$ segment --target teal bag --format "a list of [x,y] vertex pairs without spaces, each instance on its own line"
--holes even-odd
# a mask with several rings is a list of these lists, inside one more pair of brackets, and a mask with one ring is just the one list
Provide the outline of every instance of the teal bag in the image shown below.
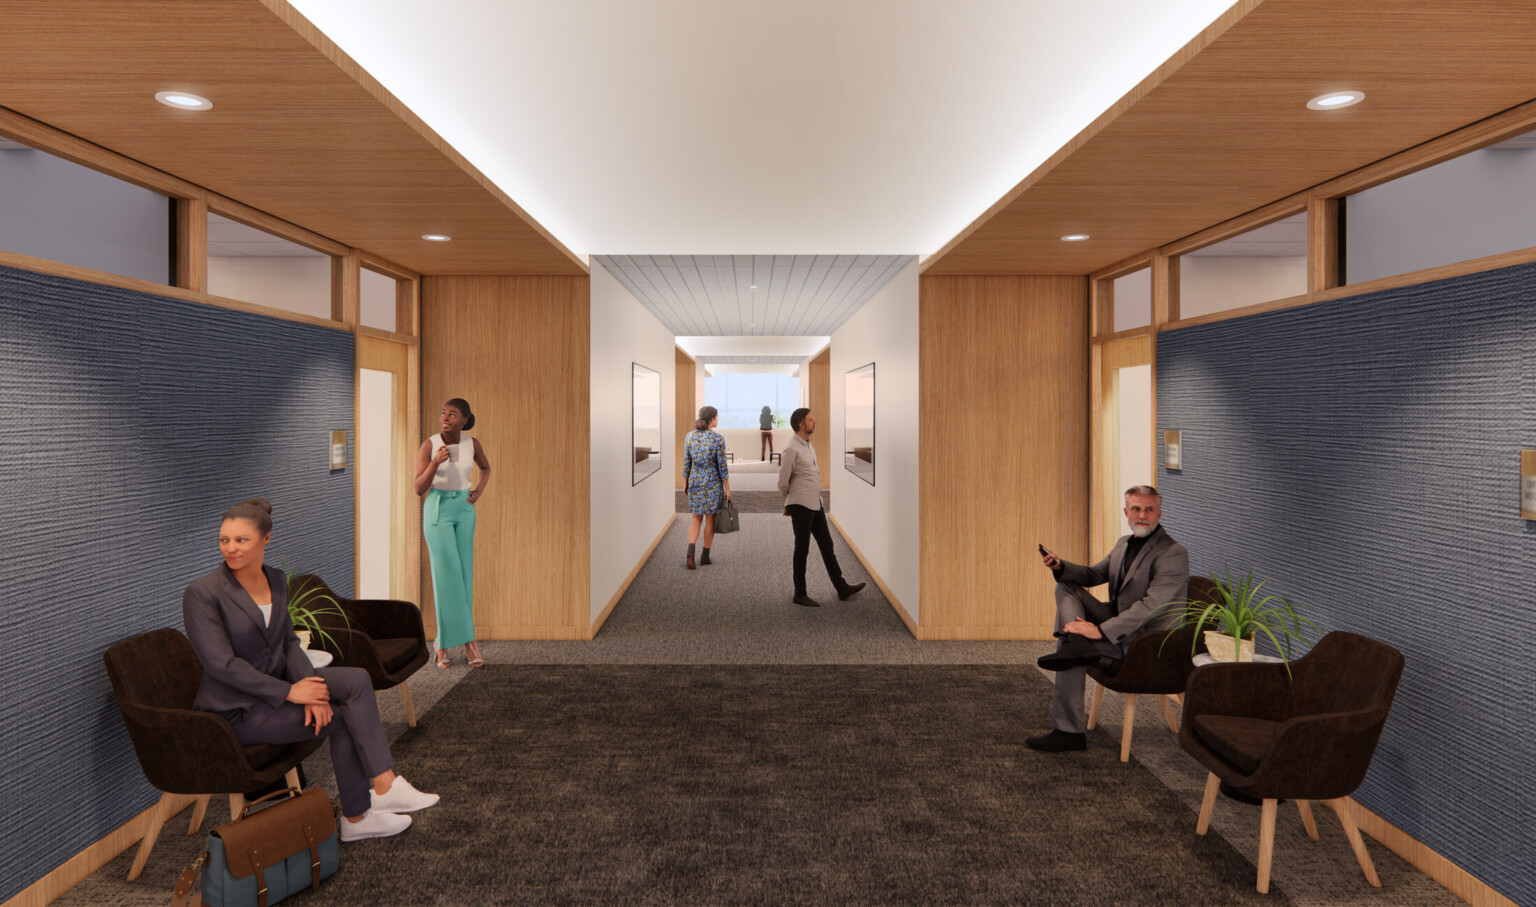
[[[336,807],[322,788],[312,787],[302,793],[292,787],[253,801],[237,819],[212,831],[200,863],[206,863],[201,889],[201,903],[207,907],[265,907],[315,885],[334,874],[340,865]],[[252,814],[251,806],[286,792],[289,798]],[[198,868],[196,864],[184,875],[176,893],[184,897]]]

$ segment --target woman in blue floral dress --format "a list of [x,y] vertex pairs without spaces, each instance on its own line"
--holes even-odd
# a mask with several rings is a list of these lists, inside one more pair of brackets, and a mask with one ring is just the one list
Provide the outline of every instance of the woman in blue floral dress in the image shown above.
[[718,424],[718,411],[714,406],[701,407],[694,431],[685,436],[683,444],[683,474],[689,499],[689,508],[692,515],[688,534],[687,569],[695,569],[695,549],[702,527],[703,537],[702,555],[697,563],[710,565],[710,550],[714,535],[714,517],[724,502],[731,499],[725,444],[722,436],[711,430]]

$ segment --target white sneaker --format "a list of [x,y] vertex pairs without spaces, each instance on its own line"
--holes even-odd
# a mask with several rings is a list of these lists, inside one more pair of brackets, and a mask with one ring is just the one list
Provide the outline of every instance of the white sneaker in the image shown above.
[[341,821],[340,840],[346,842],[391,836],[401,833],[409,827],[412,821],[410,816],[374,810],[369,810],[360,821],[352,822],[344,818]]
[[417,790],[402,776],[397,775],[388,791],[382,795],[370,790],[371,802],[371,812],[404,813],[412,812],[436,805],[440,799],[439,795],[424,793]]

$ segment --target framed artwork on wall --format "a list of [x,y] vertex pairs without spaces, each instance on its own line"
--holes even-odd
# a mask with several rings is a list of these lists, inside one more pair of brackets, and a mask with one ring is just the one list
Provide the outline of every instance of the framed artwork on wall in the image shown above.
[[660,471],[662,450],[662,382],[660,372],[632,362],[632,487],[651,475]]
[[870,363],[847,372],[845,376],[845,405],[843,454],[845,469],[873,486],[875,482],[875,363]]

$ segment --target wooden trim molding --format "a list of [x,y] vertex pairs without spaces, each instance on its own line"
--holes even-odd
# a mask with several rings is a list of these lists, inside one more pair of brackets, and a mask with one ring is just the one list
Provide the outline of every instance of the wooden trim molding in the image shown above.
[[175,280],[177,286],[198,293],[207,293],[207,219],[208,211],[206,193],[200,193],[196,198],[174,198],[176,271]]
[[1314,197],[1309,200],[1307,208],[1307,218],[1308,292],[1316,292],[1339,286],[1341,241],[1340,202],[1338,198]]
[[590,640],[596,636],[628,589],[666,535],[679,515],[673,512],[651,543],[597,617],[592,621],[586,639]]
[[350,247],[299,226],[210,191],[207,195],[209,211],[322,253],[334,256],[345,256],[353,251]]
[[72,162],[174,198],[195,198],[206,193],[201,187],[77,137],[4,107],[0,107],[0,135]]
[[918,626],[911,617],[891,589],[862,553],[858,546],[840,524],[834,515],[828,512],[828,520],[848,545],[850,549],[894,609],[897,615],[915,638],[922,639]]
[[1473,907],[1515,907],[1515,903],[1447,858],[1420,842],[1350,797],[1353,804],[1354,817],[1359,830],[1380,843]]
[[1176,329],[1324,302],[1344,300],[1382,290],[1410,286],[1437,280],[1536,262],[1536,246],[1513,251],[1333,288],[1171,322],[1160,326],[1159,331]]
[[9,252],[0,251],[0,265],[94,283],[241,311],[348,332],[347,326],[322,318],[189,290],[168,285]]
[[1342,197],[1376,186],[1529,131],[1536,127],[1536,99],[1516,106],[1385,158],[1377,162],[1331,179],[1314,187],[1313,193],[1321,197]]
[[[1,907],[43,907],[98,870],[143,839],[156,814],[161,808],[161,801],[157,799],[155,803],[6,901]],[[170,818],[198,801],[198,795],[171,795],[170,807],[164,816],[168,828]]]

